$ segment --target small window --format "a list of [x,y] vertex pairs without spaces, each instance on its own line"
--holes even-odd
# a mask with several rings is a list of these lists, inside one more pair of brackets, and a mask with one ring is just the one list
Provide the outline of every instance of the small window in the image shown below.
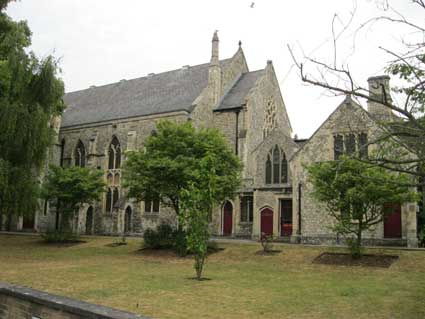
[[359,145],[359,156],[362,158],[367,158],[368,156],[368,137],[366,133],[362,133],[358,135]]
[[240,206],[241,214],[241,222],[253,222],[253,197],[251,196],[243,196],[241,199],[241,208]]
[[145,202],[145,213],[159,213],[160,204],[160,200],[158,195],[156,194],[154,195],[147,195],[144,202]]

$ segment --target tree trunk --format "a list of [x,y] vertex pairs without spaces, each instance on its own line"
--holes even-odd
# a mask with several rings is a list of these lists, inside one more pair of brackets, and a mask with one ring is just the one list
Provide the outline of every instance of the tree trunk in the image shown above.
[[202,274],[205,257],[201,256],[195,254],[195,266],[197,279],[199,282],[202,278]]
[[355,247],[353,247],[352,252],[353,259],[354,258],[360,258],[362,254],[361,252],[362,238],[362,223],[360,220],[359,223],[357,233],[357,237],[355,243]]

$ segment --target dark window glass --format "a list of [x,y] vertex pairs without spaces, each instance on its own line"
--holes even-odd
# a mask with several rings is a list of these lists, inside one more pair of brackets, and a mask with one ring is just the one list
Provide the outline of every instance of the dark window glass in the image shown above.
[[335,135],[334,138],[334,159],[336,160],[340,159],[339,158],[343,153],[343,136],[341,135]]
[[110,188],[108,188],[108,191],[106,197],[106,212],[111,212],[112,210],[112,192]]
[[75,161],[75,166],[85,167],[85,157],[86,157],[84,144],[83,144],[80,139],[75,150],[75,155],[74,153]]
[[355,153],[356,149],[356,142],[355,135],[353,134],[349,134],[345,136],[345,146],[347,155],[351,156],[352,155]]
[[361,158],[365,158],[368,157],[368,138],[366,133],[362,133],[358,135],[359,143],[359,155]]
[[288,165],[285,154],[283,153],[282,153],[281,170],[281,182],[283,183],[287,183],[288,181]]
[[108,167],[109,169],[113,169],[114,167],[114,152],[111,146],[110,146],[108,154]]
[[152,212],[157,213],[159,212],[159,208],[160,204],[159,196],[158,195],[154,195],[152,199]]
[[152,210],[152,202],[150,197],[146,197],[144,203],[145,201],[145,212],[150,213]]
[[271,184],[272,182],[272,166],[270,158],[270,156],[268,155],[266,163],[266,184]]
[[113,192],[113,206],[112,204],[113,208],[117,203],[119,199],[119,192],[118,188],[115,188]]
[[253,197],[251,196],[245,196],[241,198],[241,222],[252,222],[253,220]]
[[44,200],[43,215],[45,216],[47,215],[48,205],[48,201],[46,200]]
[[292,200],[286,200],[286,199],[280,201],[281,217],[281,222],[284,223],[292,223]]
[[60,166],[63,167],[64,165],[64,157],[65,143],[65,139],[62,139],[60,149]]
[[280,183],[280,151],[277,145],[276,145],[273,151],[273,183],[276,184]]
[[131,231],[132,227],[132,211],[130,206],[128,206],[125,212],[124,232],[126,233]]

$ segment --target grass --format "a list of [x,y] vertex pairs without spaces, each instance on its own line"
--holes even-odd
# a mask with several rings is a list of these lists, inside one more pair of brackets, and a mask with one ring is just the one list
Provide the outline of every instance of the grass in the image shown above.
[[332,318],[425,318],[425,251],[382,251],[381,253],[397,254],[401,257],[389,268],[371,268],[321,265],[311,263],[322,252],[336,250],[322,248],[285,245],[274,245],[283,252],[272,255],[255,254],[261,249],[260,244],[220,244],[224,249],[208,257],[204,275],[211,280],[199,282],[190,279],[194,277],[193,261],[190,257],[178,258],[167,252],[140,252],[141,239],[129,239],[127,245],[113,247],[109,245],[117,239],[104,237],[83,238],[88,241],[84,244],[61,246],[43,244],[37,236],[18,236],[0,235],[0,280],[133,312],[156,318]]

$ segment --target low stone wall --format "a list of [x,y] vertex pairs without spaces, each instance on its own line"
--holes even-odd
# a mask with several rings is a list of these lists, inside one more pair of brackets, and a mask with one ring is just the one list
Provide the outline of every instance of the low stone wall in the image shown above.
[[148,319],[138,315],[88,303],[64,297],[54,295],[31,289],[15,286],[0,282],[0,319]]

